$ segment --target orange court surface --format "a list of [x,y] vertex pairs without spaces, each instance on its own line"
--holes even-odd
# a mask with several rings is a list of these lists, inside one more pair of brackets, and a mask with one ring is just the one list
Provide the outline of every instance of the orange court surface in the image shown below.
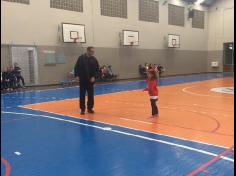
[[97,95],[95,98],[95,109],[96,113],[93,115],[89,115],[81,116],[79,108],[79,99],[76,98],[57,101],[46,102],[23,106],[25,108],[47,112],[59,115],[64,115],[76,118],[82,118],[92,121],[144,131],[195,141],[227,147],[231,147],[234,143],[234,100],[231,94],[220,93],[211,91],[212,88],[217,87],[223,87],[234,86],[233,79],[231,78],[224,78],[191,83],[187,83],[170,86],[164,86],[159,88],[158,106],[160,114],[158,119],[152,119],[150,113],[151,109],[147,93],[140,90],[127,91],[107,94],[103,95]]

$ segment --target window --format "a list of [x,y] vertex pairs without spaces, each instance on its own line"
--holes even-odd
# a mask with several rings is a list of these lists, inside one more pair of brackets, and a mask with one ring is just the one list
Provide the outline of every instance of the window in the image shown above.
[[79,12],[83,12],[83,0],[50,0],[50,7],[53,8],[61,9],[66,10]]
[[28,0],[4,0],[2,1],[12,2],[26,4],[30,4],[30,1]]
[[194,15],[192,21],[192,26],[193,28],[197,28],[204,29],[204,11],[194,10]]
[[139,0],[139,20],[142,21],[154,22],[158,23],[159,21],[159,2],[154,0]]
[[174,5],[170,4],[168,6],[168,21],[169,25],[184,26],[185,19],[184,16],[184,9],[185,11],[184,7]]
[[105,16],[116,17],[123,18],[127,18],[127,0],[100,0],[101,6],[101,15]]

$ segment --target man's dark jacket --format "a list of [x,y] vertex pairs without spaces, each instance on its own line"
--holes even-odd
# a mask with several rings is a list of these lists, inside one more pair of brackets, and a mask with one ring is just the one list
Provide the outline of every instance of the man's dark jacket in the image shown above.
[[74,68],[74,73],[75,77],[79,77],[80,81],[80,83],[89,83],[91,78],[93,77],[97,77],[99,73],[99,65],[97,59],[93,56],[89,56],[86,54],[82,54],[78,59]]

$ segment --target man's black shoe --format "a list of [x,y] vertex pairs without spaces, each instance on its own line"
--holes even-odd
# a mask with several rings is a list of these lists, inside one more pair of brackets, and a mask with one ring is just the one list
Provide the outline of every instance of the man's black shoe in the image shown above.
[[80,115],[81,113],[81,115],[85,115],[85,111],[81,111]]
[[93,113],[95,112],[91,109],[88,109],[88,113],[94,114]]

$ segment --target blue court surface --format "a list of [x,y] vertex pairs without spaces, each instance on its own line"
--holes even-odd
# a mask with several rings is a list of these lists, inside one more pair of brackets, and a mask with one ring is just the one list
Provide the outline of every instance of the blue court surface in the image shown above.
[[[214,159],[220,154],[228,150],[227,148],[198,142],[190,141],[178,138],[135,130],[91,121],[27,109],[20,107],[23,105],[68,99],[78,98],[79,94],[79,87],[72,87],[47,90],[22,92],[1,95],[1,175],[24,176],[183,176],[188,175],[202,166]],[[234,156],[231,151],[222,157],[197,174],[199,176],[234,176]],[[101,94],[107,94],[117,92],[143,89],[146,85],[145,81],[131,81],[100,85],[96,85],[95,91],[96,95]],[[167,86],[190,82],[201,81],[233,76],[230,74],[200,74],[198,75],[173,77],[160,79],[160,86]]]

